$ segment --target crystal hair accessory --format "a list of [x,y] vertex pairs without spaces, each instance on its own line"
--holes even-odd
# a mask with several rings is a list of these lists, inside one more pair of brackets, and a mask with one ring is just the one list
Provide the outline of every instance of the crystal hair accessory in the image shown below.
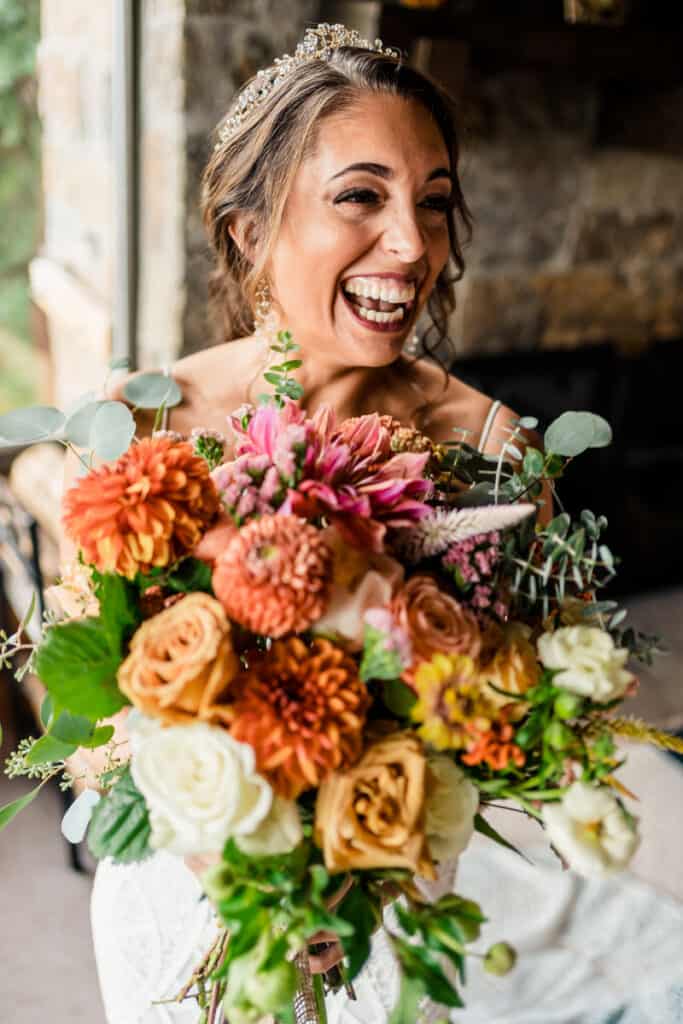
[[361,36],[357,30],[347,28],[341,24],[322,23],[306,30],[303,40],[298,44],[293,55],[286,54],[278,59],[269,67],[258,71],[256,77],[242,90],[233,106],[234,111],[224,122],[220,129],[215,150],[226,144],[255,107],[260,106],[275,88],[297,67],[315,60],[328,61],[335,50],[344,47],[357,48],[377,53],[401,61],[401,52],[394,48],[386,47],[379,38],[372,42]]

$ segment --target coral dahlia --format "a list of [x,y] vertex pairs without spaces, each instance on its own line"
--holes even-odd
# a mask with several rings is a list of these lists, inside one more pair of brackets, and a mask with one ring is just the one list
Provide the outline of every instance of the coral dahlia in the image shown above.
[[168,437],[152,437],[135,443],[114,463],[91,471],[66,492],[64,503],[64,523],[67,534],[79,545],[85,562],[93,565],[101,572],[117,572],[129,578],[155,567],[165,567],[190,551],[198,541],[218,511],[219,499],[205,460],[195,454],[190,443],[176,443]]
[[360,757],[365,719],[370,700],[365,684],[360,680],[356,663],[340,648],[325,639],[315,639],[309,647],[297,636],[274,642],[269,652],[256,657],[245,672],[235,682],[234,690],[239,696],[233,708],[234,718],[230,733],[238,740],[249,743],[254,749],[259,771],[267,777],[278,794],[290,800],[304,791],[317,786],[330,773],[353,763]]
[[310,627],[323,613],[326,607],[332,579],[332,553],[317,528],[292,515],[265,515],[245,526],[230,542],[216,564],[213,576],[214,591],[231,618],[252,632],[276,638],[290,632],[300,632]]

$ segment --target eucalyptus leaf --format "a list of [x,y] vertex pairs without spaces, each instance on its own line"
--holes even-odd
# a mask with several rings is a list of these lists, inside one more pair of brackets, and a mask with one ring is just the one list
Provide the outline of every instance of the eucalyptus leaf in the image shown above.
[[163,404],[167,409],[178,405],[182,400],[182,395],[178,386],[173,378],[160,373],[149,372],[133,376],[124,384],[123,393],[126,400],[133,406],[143,409],[157,409]]
[[104,403],[100,400],[95,399],[79,406],[71,412],[66,421],[64,431],[66,440],[79,447],[91,449],[93,445],[91,439],[92,427],[98,410]]
[[534,430],[538,425],[538,421],[536,417],[530,416],[521,417],[517,422],[519,426],[525,429]]
[[591,448],[605,447],[611,443],[612,433],[610,425],[604,418],[592,413],[568,411],[564,413],[550,424],[544,435],[544,445],[547,451],[566,457],[574,457]]
[[125,356],[126,357],[120,357],[112,358],[109,363],[109,369],[113,371],[121,369],[128,369],[130,365],[130,361],[129,357]]
[[40,442],[58,437],[63,427],[65,420],[64,414],[54,407],[48,406],[32,406],[13,410],[0,416],[0,444],[4,443],[8,445],[29,444]]
[[98,457],[105,461],[116,459],[127,450],[135,434],[135,421],[129,409],[121,402],[108,401],[102,403],[95,414],[91,429],[91,445]]

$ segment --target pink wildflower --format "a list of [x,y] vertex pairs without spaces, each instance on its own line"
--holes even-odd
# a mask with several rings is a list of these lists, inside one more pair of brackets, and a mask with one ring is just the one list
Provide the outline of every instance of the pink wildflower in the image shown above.
[[386,649],[397,654],[403,669],[407,669],[413,662],[413,651],[409,634],[397,623],[389,608],[370,608],[365,612],[364,620],[367,625],[384,634],[384,645]]

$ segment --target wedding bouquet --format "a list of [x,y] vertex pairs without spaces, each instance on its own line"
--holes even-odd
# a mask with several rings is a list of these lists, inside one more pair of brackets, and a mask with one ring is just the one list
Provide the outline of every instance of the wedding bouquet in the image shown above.
[[[599,875],[625,867],[638,844],[637,820],[625,805],[614,736],[621,733],[666,744],[671,739],[615,712],[638,684],[626,661],[649,657],[654,641],[623,628],[624,612],[595,594],[615,572],[615,560],[601,538],[607,522],[586,509],[575,522],[566,511],[538,522],[539,502],[577,454],[611,441],[606,421],[587,413],[565,413],[546,430],[543,451],[527,444],[528,418],[512,429],[496,458],[478,453],[463,436],[443,446],[386,416],[375,414],[339,422],[327,407],[309,417],[300,406],[291,341],[282,335],[278,348],[284,360],[269,372],[276,394],[258,407],[244,406],[230,418],[230,441],[198,428],[188,440],[164,431],[133,441],[126,406],[92,400],[52,426],[63,443],[98,437],[111,461],[87,471],[65,495],[63,523],[81,559],[57,591],[70,616],[50,616],[29,664],[46,686],[42,738],[22,741],[6,770],[39,779],[38,788],[0,811],[1,828],[56,774],[73,783],[64,763],[79,748],[106,748],[98,790],[86,788],[68,812],[63,829],[76,842],[86,834],[93,855],[130,863],[161,849],[180,856],[215,855],[202,881],[221,928],[220,938],[178,997],[197,995],[205,1021],[221,1007],[232,1024],[258,1021],[265,1013],[290,1022],[308,945],[318,932],[335,932],[344,947],[345,965],[326,984],[351,983],[366,961],[387,900],[395,900],[395,925],[388,934],[403,979],[393,1024],[414,1024],[422,997],[458,1007],[466,957],[485,917],[476,902],[450,892],[430,903],[420,885],[465,849],[474,831],[509,846],[485,818],[489,802],[509,801],[538,821],[561,860],[583,875]],[[514,965],[514,950],[499,942],[482,955],[486,969],[503,974]],[[127,721],[131,749],[117,743],[107,718],[132,705]],[[22,645],[17,636],[3,640],[3,658]],[[310,988],[324,1017],[321,982]],[[130,383],[140,401],[141,378]]]

